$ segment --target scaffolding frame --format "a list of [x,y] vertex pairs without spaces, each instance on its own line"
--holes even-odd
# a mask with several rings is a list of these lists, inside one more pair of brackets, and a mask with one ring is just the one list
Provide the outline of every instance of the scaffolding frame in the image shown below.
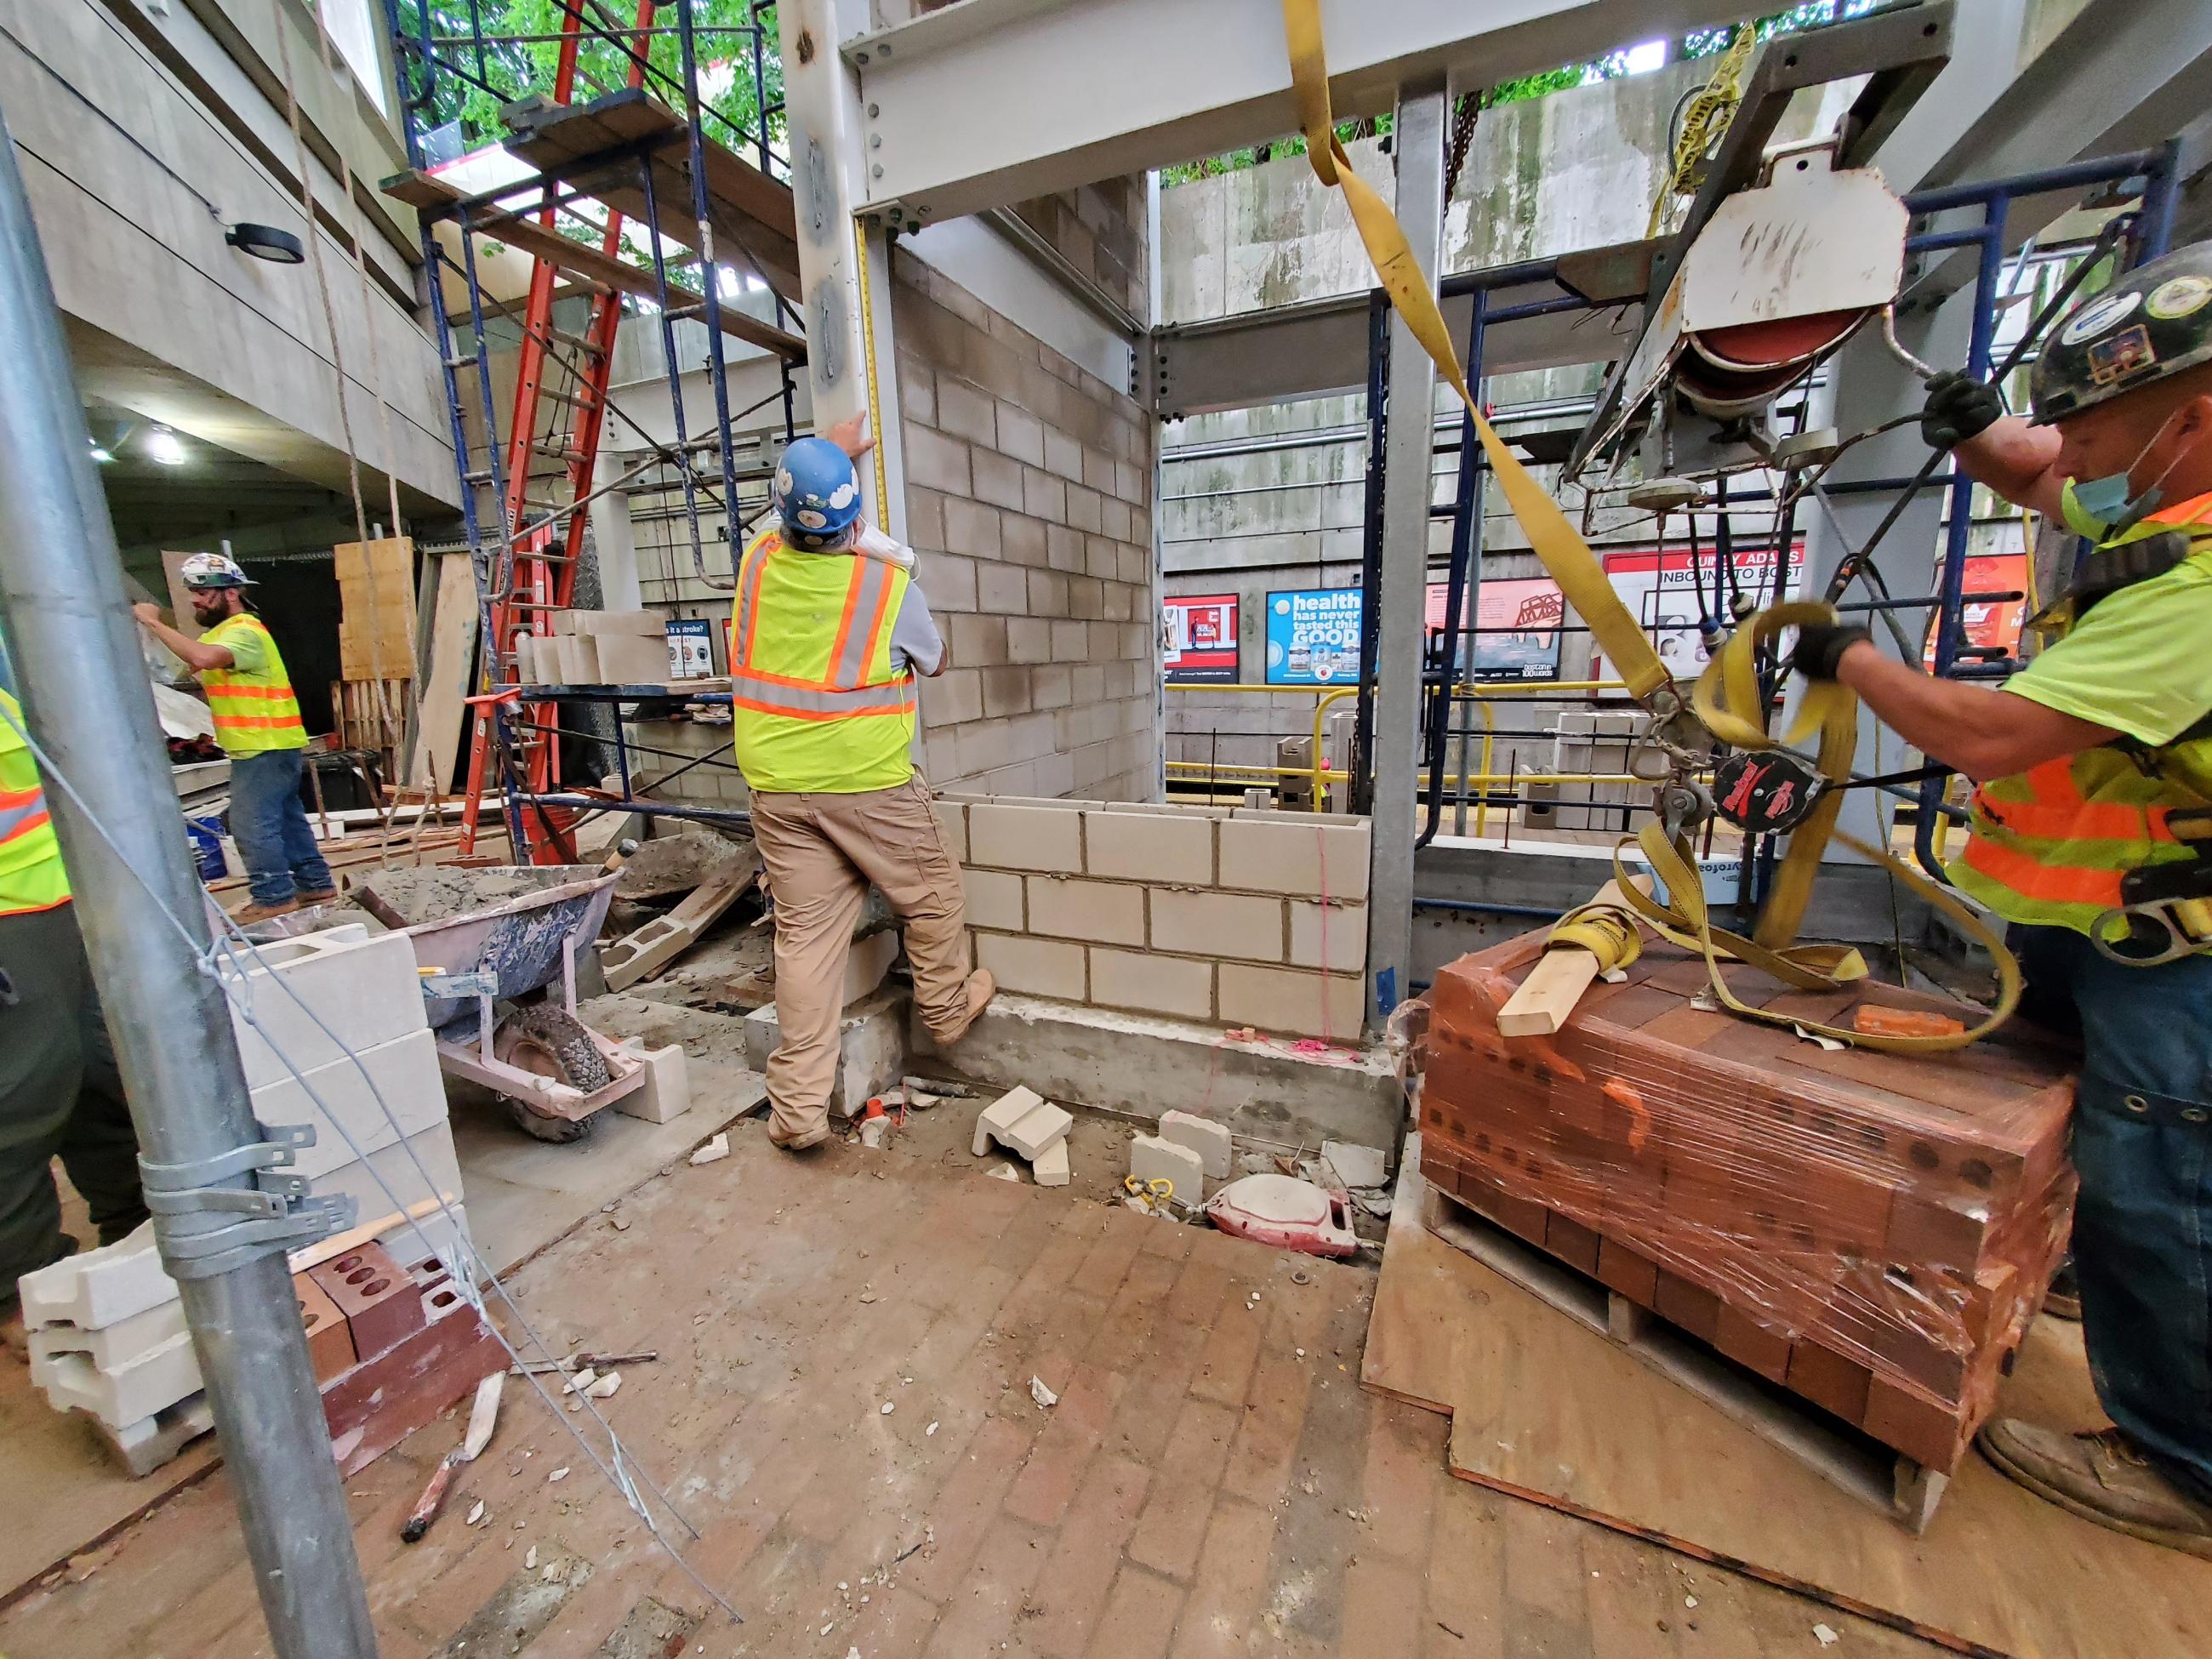
[[[778,359],[784,441],[795,437],[793,365],[805,357],[796,313],[788,161],[772,141],[783,100],[770,97],[766,39],[774,0],[750,0],[744,24],[700,24],[695,0],[641,0],[625,19],[605,0],[562,0],[561,29],[551,36],[487,32],[477,5],[460,21],[430,0],[384,0],[410,170],[384,188],[416,210],[479,623],[460,846],[471,851],[486,793],[495,787],[516,859],[542,864],[572,860],[575,797],[561,788],[559,698],[573,690],[524,683],[519,641],[574,599],[591,502],[653,467],[680,493],[695,573],[711,586],[731,589],[749,520],[740,508],[725,337],[763,348]],[[430,166],[430,121],[456,87],[501,99],[508,149],[532,171],[487,190],[465,194]],[[674,441],[658,440],[611,400],[615,345],[623,316],[656,318]],[[501,308],[488,301],[477,255],[479,239],[495,239],[532,256],[532,278],[520,320],[513,400],[503,428],[493,370]],[[757,125],[749,130],[701,94],[701,37],[738,40],[731,85],[748,68]],[[688,429],[676,323],[702,322],[715,430],[695,441]],[[726,255],[750,269],[775,299],[776,319],[766,323],[723,302]],[[610,416],[632,426],[650,458],[610,484],[597,481]],[[578,332],[555,326],[563,283],[589,299],[589,322]],[[702,516],[720,514],[729,574],[709,570]],[[550,87],[538,88],[530,46],[556,46]],[[609,57],[623,66],[623,86],[610,88],[585,65]],[[653,40],[677,41],[679,74],[652,62]],[[445,300],[449,273],[466,296],[459,319]],[[736,149],[708,133],[710,120],[726,131]],[[688,288],[672,273],[689,264],[697,274]],[[600,96],[579,102],[579,83]]]

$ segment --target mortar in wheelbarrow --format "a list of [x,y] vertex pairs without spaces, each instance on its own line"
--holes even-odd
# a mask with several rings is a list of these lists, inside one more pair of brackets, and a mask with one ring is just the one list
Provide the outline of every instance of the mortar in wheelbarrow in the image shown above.
[[[595,866],[435,866],[384,871],[356,881],[352,896],[380,920],[410,936],[420,967],[448,975],[493,975],[501,1001],[521,997],[553,981],[562,971],[565,948],[585,951],[599,935],[619,874]],[[425,996],[427,1018],[441,1037],[465,1041],[475,1033],[479,1012],[476,998]]]

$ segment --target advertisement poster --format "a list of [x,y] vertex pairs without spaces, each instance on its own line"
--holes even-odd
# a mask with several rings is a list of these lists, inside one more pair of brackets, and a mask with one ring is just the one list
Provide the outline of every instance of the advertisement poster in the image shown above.
[[[1716,601],[1715,583],[1722,575],[1715,550],[1703,549],[1694,577],[1689,549],[1632,550],[1605,555],[1602,566],[1616,592],[1656,645],[1663,665],[1679,679],[1693,679],[1703,669],[1707,654],[1698,628],[1698,585],[1702,582],[1707,611],[1726,612],[1726,593]],[[1775,586],[1776,555],[1771,549],[1741,550],[1734,554],[1736,587],[1763,607],[1793,594],[1802,573],[1804,546],[1801,541],[1791,547],[1789,566],[1778,596]],[[1618,669],[1598,653],[1593,656],[1593,678],[1618,678]]]
[[1272,684],[1333,685],[1356,683],[1358,677],[1363,593],[1357,588],[1282,590],[1267,595],[1266,639],[1267,645],[1266,682]]
[[[2025,597],[2015,600],[1968,602],[1963,611],[1963,642],[1966,647],[1997,648],[2008,656],[2018,657],[2027,605]],[[1965,562],[1962,590],[1966,593],[2018,592],[2025,596],[2028,586],[2028,560],[2025,554],[1996,554],[1971,556]],[[1931,625],[1924,650],[1923,665],[1933,672],[1936,650],[1935,631]],[[1940,568],[1930,581],[1940,583]]]
[[1170,683],[1234,684],[1239,679],[1238,599],[1235,594],[1165,597],[1163,605],[1164,678]]
[[665,623],[665,630],[672,680],[684,680],[709,678],[713,675],[712,639],[713,625],[708,618],[673,618]]
[[[1474,626],[1492,631],[1475,635],[1470,678],[1478,683],[1542,682],[1558,678],[1565,600],[1557,585],[1547,578],[1486,580],[1479,586]],[[1426,627],[1434,631],[1443,628],[1448,586],[1434,582],[1427,587]]]

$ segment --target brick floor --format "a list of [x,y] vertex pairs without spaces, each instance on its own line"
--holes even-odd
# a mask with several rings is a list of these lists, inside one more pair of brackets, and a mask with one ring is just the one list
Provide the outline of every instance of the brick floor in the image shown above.
[[[515,1297],[549,1340],[660,1352],[660,1362],[631,1368],[606,1414],[699,1530],[690,1559],[748,1621],[732,1626],[594,1474],[567,1431],[576,1420],[514,1386],[492,1448],[459,1478],[443,1519],[421,1545],[400,1546],[395,1528],[459,1424],[435,1425],[349,1483],[358,1544],[385,1659],[436,1653],[540,1551],[590,1564],[544,1629],[517,1650],[529,1659],[592,1656],[647,1595],[703,1620],[684,1650],[696,1655],[923,1656],[1424,1656],[1423,1659],[1813,1652],[1812,1625],[1831,1626],[1858,1656],[1922,1653],[1923,1644],[1651,1546],[1449,1478],[1443,1419],[1362,1393],[1357,1381],[1373,1279],[1364,1267],[1309,1261],[1041,1190],[836,1146],[809,1162],[775,1154],[749,1125],[732,1160],[662,1177],[624,1201],[625,1231],[597,1217],[515,1275]],[[0,1650],[13,1659],[236,1659],[268,1650],[220,1472],[147,1515],[82,1581],[43,1583],[0,1613]],[[1030,1398],[1033,1375],[1060,1395],[1049,1412]]]

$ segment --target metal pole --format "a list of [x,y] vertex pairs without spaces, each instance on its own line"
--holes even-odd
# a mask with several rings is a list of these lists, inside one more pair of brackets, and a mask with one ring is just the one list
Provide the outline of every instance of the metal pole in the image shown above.
[[[0,337],[10,370],[0,379],[0,612],[32,728],[86,805],[49,781],[48,799],[76,895],[75,903],[119,1060],[143,1161],[151,1165],[194,1165],[260,1140],[223,997],[185,938],[150,909],[138,878],[196,933],[204,931],[203,897],[175,821],[173,791],[110,520],[89,457],[86,429],[43,258],[5,125],[0,123]],[[376,1648],[346,1508],[286,1261],[276,1247],[218,1273],[179,1279],[183,1305],[215,1416],[266,1623],[280,1659],[374,1659]],[[238,1218],[206,1210],[154,1218],[164,1261],[179,1262],[198,1238]],[[254,1180],[245,1173],[209,1179],[204,1185],[249,1191]]]

